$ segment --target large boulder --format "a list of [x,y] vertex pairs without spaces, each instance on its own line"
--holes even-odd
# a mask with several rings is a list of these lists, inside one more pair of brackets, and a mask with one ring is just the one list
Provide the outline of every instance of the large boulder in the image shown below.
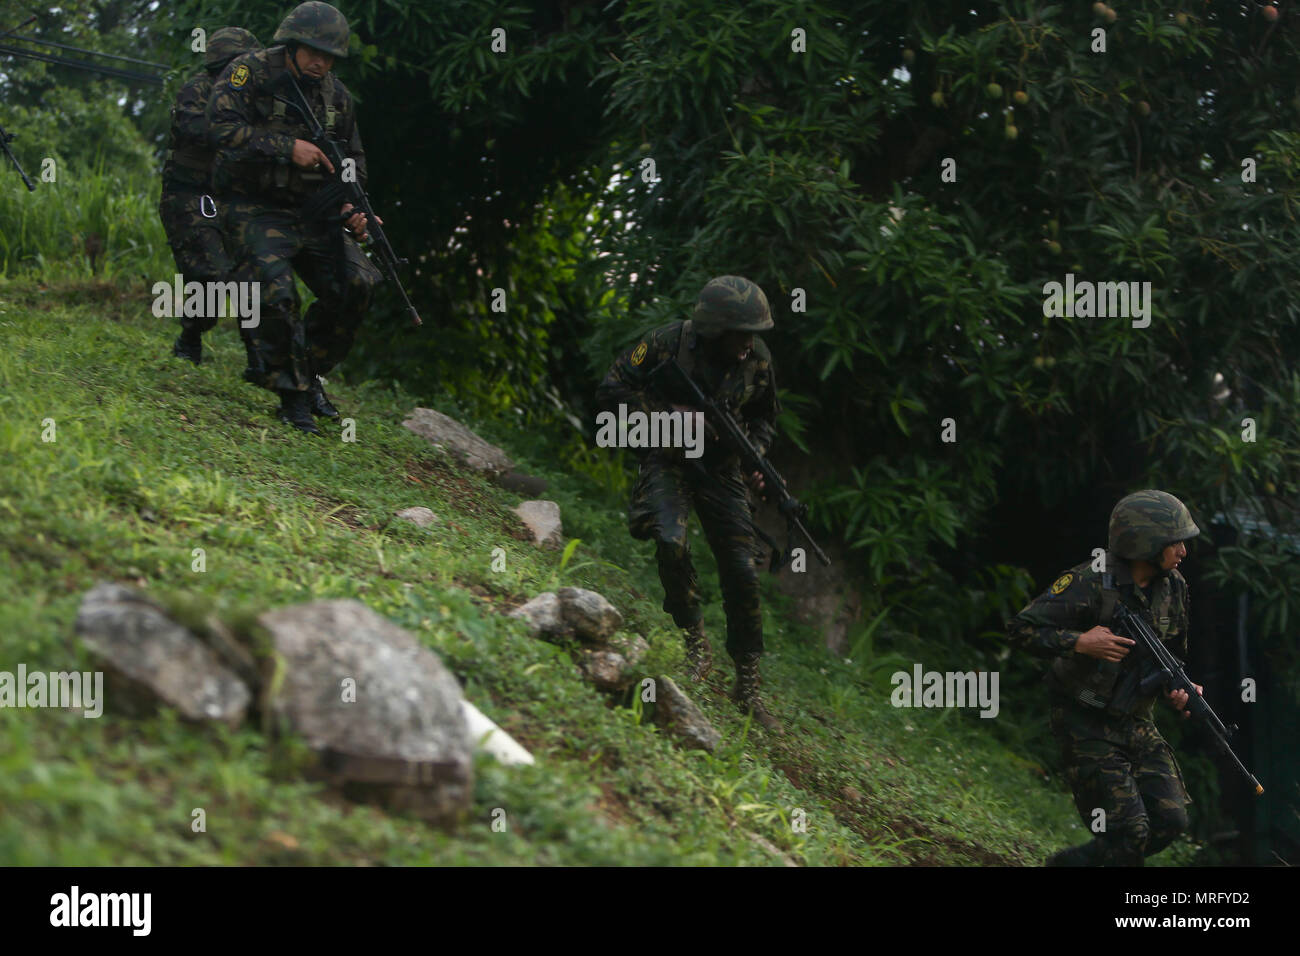
[[113,710],[140,715],[153,713],[160,704],[173,708],[188,720],[216,720],[236,727],[243,721],[252,696],[246,684],[188,629],[170,619],[162,609],[138,592],[120,585],[103,581],[85,595],[74,627],[82,642],[110,677],[108,692]]
[[317,770],[351,796],[378,801],[437,822],[452,822],[469,808],[472,794],[472,747],[462,706],[460,686],[435,653],[400,628],[355,600],[323,600],[266,612],[257,619],[272,637],[274,651],[285,661],[282,683],[270,703],[273,713],[304,739],[321,757]]
[[514,464],[504,451],[482,439],[469,429],[453,419],[433,409],[416,407],[408,415],[403,426],[437,446],[444,448],[454,458],[463,464],[490,477],[502,475],[512,470]]
[[531,534],[535,544],[545,548],[559,549],[563,544],[563,538],[561,516],[558,504],[552,501],[542,500],[524,501],[513,510]]
[[720,739],[720,735],[697,705],[668,676],[661,676],[656,679],[654,722],[672,736],[678,739],[688,748],[694,748],[713,752]]

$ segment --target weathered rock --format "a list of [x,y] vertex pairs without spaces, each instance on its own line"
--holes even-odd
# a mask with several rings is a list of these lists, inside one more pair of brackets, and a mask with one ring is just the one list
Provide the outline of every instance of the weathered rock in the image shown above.
[[438,521],[437,515],[431,510],[425,507],[411,507],[397,513],[394,517],[412,522],[420,527],[427,527]]
[[630,686],[631,680],[626,674],[628,666],[627,662],[621,655],[611,651],[601,650],[588,650],[583,652],[583,657],[579,665],[585,677],[593,683],[598,689],[606,691],[621,691]]
[[408,430],[443,448],[457,460],[468,467],[492,477],[511,471],[513,463],[504,451],[482,439],[470,430],[453,419],[432,409],[417,407],[410,412],[403,424]]
[[632,667],[638,666],[649,651],[649,644],[645,639],[637,635],[618,635],[610,638],[606,645],[608,649],[620,654]]
[[550,548],[560,548],[563,543],[562,525],[559,507],[555,502],[543,500],[524,501],[513,510],[533,536],[534,542],[540,546]]
[[509,616],[524,620],[533,632],[533,636],[551,638],[562,636],[566,633],[562,616],[560,600],[555,593],[550,591],[539,594],[523,605],[511,612]]
[[469,807],[472,793],[472,752],[458,683],[436,655],[408,633],[354,600],[325,600],[269,611],[258,617],[286,665],[282,684],[270,707],[320,755],[319,770],[350,797],[379,800],[389,806],[439,822],[453,821]]
[[579,665],[585,677],[602,691],[621,692],[630,687],[639,674],[638,665],[649,649],[647,642],[638,636],[617,638],[604,647],[582,650]]
[[85,595],[75,625],[76,631],[85,645],[111,678],[109,705],[124,712],[153,713],[159,704],[174,708],[187,720],[219,720],[233,727],[242,723],[252,696],[246,684],[188,629],[170,619],[163,610],[135,590],[103,581]]
[[561,606],[561,615],[564,625],[581,639],[593,643],[603,643],[622,625],[622,614],[599,593],[582,588],[564,587],[555,592]]
[[661,676],[656,679],[654,722],[663,727],[666,732],[680,740],[688,747],[713,752],[720,739],[720,735],[696,704],[668,676]]

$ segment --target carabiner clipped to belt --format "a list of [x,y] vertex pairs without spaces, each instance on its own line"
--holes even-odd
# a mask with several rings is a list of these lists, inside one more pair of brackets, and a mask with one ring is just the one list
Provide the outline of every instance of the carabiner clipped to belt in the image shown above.
[[203,216],[210,219],[216,218],[217,214],[217,210],[215,202],[212,196],[208,194],[203,194],[200,198],[200,211]]

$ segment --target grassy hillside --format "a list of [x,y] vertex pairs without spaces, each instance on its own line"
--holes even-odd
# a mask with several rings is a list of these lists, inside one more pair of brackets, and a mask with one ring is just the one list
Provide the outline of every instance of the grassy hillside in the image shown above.
[[[509,511],[520,499],[465,472],[399,425],[409,407],[423,403],[462,416],[436,397],[406,395],[394,383],[330,384],[337,405],[356,422],[356,444],[343,443],[332,424],[325,440],[308,440],[272,419],[273,396],[239,381],[243,352],[229,323],[210,336],[212,361],[197,369],[168,355],[172,324],[151,317],[147,295],[106,284],[0,283],[0,669],[88,670],[91,661],[71,633],[80,597],[97,579],[121,580],[181,608],[211,604],[230,616],[322,597],[355,597],[418,636],[464,681],[468,697],[535,753],[537,766],[505,769],[480,759],[472,817],[453,833],[347,802],[294,774],[295,748],[269,745],[258,732],[188,725],[170,715],[133,721],[115,714],[111,698],[98,721],[53,710],[0,710],[0,862],[27,864],[884,864],[1035,864],[1069,838],[1084,838],[1063,788],[995,740],[980,720],[948,710],[896,710],[870,661],[844,662],[826,653],[819,636],[786,620],[774,593],[766,601],[765,687],[788,735],[775,740],[749,728],[725,695],[731,668],[722,651],[723,619],[706,547],[695,549],[713,602],[705,616],[722,666],[703,691],[686,683],[680,642],[663,612],[650,547],[626,536],[621,503],[548,464],[545,441],[494,422],[465,421],[550,481],[568,536],[582,539],[570,563],[532,546]],[[541,590],[565,584],[595,588],[625,613],[625,629],[651,641],[648,673],[669,673],[694,696],[724,736],[716,755],[685,751],[583,682],[566,651],[526,636],[522,625],[500,614]],[[391,516],[416,504],[433,508],[442,521],[426,531]],[[207,832],[190,832],[191,812],[206,809]],[[490,570],[495,547],[507,550],[506,571]],[[508,831],[490,828],[494,808],[506,810]],[[206,572],[191,571],[195,547],[206,552]],[[45,419],[55,420],[56,442],[40,440]],[[807,832],[791,828],[802,809]]]

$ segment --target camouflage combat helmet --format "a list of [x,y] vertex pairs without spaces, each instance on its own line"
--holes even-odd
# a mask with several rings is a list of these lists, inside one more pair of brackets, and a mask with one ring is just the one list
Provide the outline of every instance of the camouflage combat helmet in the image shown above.
[[770,329],[774,326],[768,301],[761,288],[748,279],[735,276],[720,276],[712,279],[703,287],[696,302],[693,319],[695,331],[707,338],[715,337],[727,331],[745,331],[756,332]]
[[245,29],[234,27],[223,27],[213,33],[207,42],[204,62],[208,69],[223,65],[235,57],[242,54],[261,50],[262,46],[255,36]]
[[273,36],[273,42],[277,44],[296,42],[313,48],[338,58],[346,58],[348,54],[349,30],[347,21],[343,14],[332,5],[316,0],[298,4],[284,19]]
[[1109,524],[1109,550],[1121,558],[1132,560],[1143,560],[1158,564],[1163,549],[1171,544],[1198,536],[1199,530],[1185,505],[1173,495],[1157,490],[1144,490],[1129,495],[1119,501],[1113,510]]

